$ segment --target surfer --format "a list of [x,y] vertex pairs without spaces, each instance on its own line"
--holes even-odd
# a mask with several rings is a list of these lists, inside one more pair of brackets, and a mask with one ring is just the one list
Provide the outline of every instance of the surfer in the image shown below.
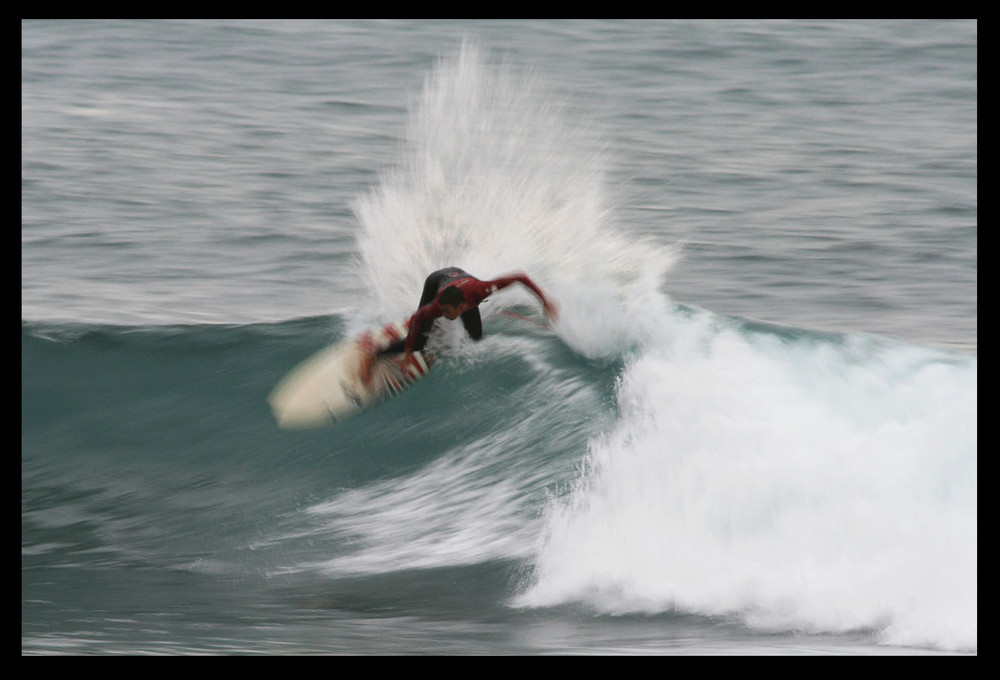
[[360,376],[365,385],[371,380],[371,368],[376,358],[391,354],[405,353],[404,363],[412,361],[412,353],[423,349],[436,319],[442,316],[452,321],[460,317],[469,336],[477,341],[483,337],[482,322],[478,305],[495,292],[516,283],[520,283],[533,292],[542,304],[547,317],[554,322],[558,317],[558,308],[527,275],[519,272],[486,281],[479,280],[458,267],[449,267],[432,272],[426,279],[418,309],[407,321],[407,337],[380,349],[376,348],[369,335],[362,340],[362,355]]

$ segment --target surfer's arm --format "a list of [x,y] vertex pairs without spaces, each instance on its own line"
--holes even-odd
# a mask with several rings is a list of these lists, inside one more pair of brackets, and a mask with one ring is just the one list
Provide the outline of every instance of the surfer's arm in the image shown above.
[[547,316],[553,321],[557,320],[558,316],[558,307],[553,301],[548,298],[532,279],[522,272],[517,272],[488,281],[483,282],[487,290],[491,293],[496,290],[500,290],[509,286],[515,283],[519,283],[529,289],[538,298],[542,305]]
[[442,315],[442,309],[435,303],[433,302],[418,309],[410,318],[407,323],[407,336],[405,348],[406,360],[410,360],[418,337],[427,332],[434,320]]

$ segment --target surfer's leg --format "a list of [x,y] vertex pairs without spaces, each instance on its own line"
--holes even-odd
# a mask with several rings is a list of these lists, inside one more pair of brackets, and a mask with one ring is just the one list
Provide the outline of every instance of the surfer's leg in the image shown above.
[[406,345],[406,339],[404,338],[392,343],[376,352],[374,356],[381,357],[387,355],[404,353]]
[[[388,355],[401,354],[406,351],[407,338],[402,338],[390,344],[383,348],[376,350],[372,345],[371,352],[372,358],[380,358]],[[424,348],[428,340],[428,336],[426,332],[418,333],[413,346],[413,351],[419,351]]]
[[[406,339],[400,339],[378,350],[370,338],[362,339],[362,346],[360,372],[361,378],[366,384],[370,378],[372,367],[376,359],[388,355],[403,354],[406,349]],[[441,287],[448,280],[469,275],[458,267],[448,267],[433,272],[426,278],[418,308],[427,305],[435,299]],[[472,322],[466,320],[463,314],[463,320],[469,333],[475,340],[482,336],[481,323],[478,311],[474,309],[475,318]],[[413,351],[422,351],[428,340],[429,326],[418,334],[413,347]],[[473,328],[478,328],[478,335],[474,332]]]
[[[399,355],[405,352],[407,343],[405,338],[394,342],[383,348],[377,348],[370,336],[366,334],[360,342],[360,356],[359,375],[363,383],[367,385],[371,378],[373,366],[378,359],[388,356]],[[422,350],[428,340],[426,334],[418,334],[412,351]]]
[[[406,337],[391,344],[386,347],[375,352],[374,356],[381,357],[394,354],[401,354],[405,352],[407,342]],[[419,351],[423,349],[429,339],[427,333],[419,333],[414,342],[413,351]]]

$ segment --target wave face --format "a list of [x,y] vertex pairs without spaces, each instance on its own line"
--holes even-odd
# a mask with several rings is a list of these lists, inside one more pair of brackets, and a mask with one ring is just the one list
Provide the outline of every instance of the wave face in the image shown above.
[[[446,358],[420,385],[350,421],[318,432],[290,433],[275,429],[264,399],[284,368],[342,334],[347,322],[338,317],[246,326],[116,327],[22,324],[22,520],[26,538],[43,555],[53,546],[82,540],[72,528],[89,527],[91,546],[111,563],[230,574],[319,574],[336,578],[509,561],[522,565],[509,605],[520,608],[580,605],[609,614],[683,612],[736,618],[757,630],[822,632],[874,631],[885,644],[973,650],[977,643],[977,362],[974,358],[862,336],[765,327],[663,302],[660,335],[635,341],[600,359],[572,349],[573,336],[558,337],[514,319],[493,318],[491,336]],[[621,305],[590,310],[614,327]]]

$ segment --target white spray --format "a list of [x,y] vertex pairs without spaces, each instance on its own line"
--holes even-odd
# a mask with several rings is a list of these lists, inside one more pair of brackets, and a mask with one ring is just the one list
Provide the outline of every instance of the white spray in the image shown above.
[[[427,82],[410,119],[399,163],[385,172],[379,185],[357,202],[361,267],[379,317],[410,314],[427,273],[442,266],[458,265],[483,278],[522,269],[555,294],[562,308],[559,336],[588,358],[636,352],[618,387],[620,419],[615,429],[592,442],[573,490],[550,504],[543,516],[533,578],[514,601],[520,607],[582,602],[606,613],[681,611],[736,617],[750,625],[773,630],[833,631],[870,630],[886,643],[969,650],[977,647],[977,361],[857,335],[835,339],[750,332],[704,312],[680,315],[659,287],[675,255],[669,247],[622,236],[615,222],[605,171],[607,158],[592,127],[581,124],[536,81],[503,64],[487,65],[475,48],[467,46],[441,62]],[[530,530],[500,552],[519,553]],[[486,517],[509,504],[493,496]]]
[[393,316],[410,313],[427,274],[443,266],[458,266],[483,279],[517,270],[525,271],[547,289],[559,290],[563,284],[607,279],[622,285],[653,270],[662,274],[675,260],[670,248],[623,238],[614,230],[605,174],[606,156],[594,127],[568,114],[568,105],[560,101],[536,79],[505,64],[487,64],[478,49],[465,43],[456,55],[443,60],[427,80],[421,97],[412,110],[399,162],[384,173],[378,186],[357,201],[356,213],[362,225],[359,238],[363,276],[367,279],[378,314]]

